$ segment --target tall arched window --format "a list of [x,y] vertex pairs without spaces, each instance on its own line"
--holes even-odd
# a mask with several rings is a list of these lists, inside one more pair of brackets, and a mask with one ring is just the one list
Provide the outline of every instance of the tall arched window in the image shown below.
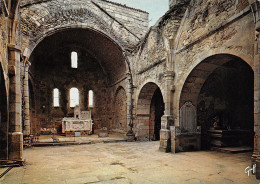
[[76,107],[74,106],[79,105],[79,90],[78,89],[74,87],[75,88],[71,88],[70,91],[70,107]]
[[59,89],[55,88],[53,91],[53,103],[54,107],[59,107]]
[[74,51],[72,52],[71,53],[71,67],[74,68],[78,68],[78,53]]
[[89,104],[88,105],[89,107],[93,107],[94,105],[94,94],[92,90],[89,90],[88,96],[88,100]]

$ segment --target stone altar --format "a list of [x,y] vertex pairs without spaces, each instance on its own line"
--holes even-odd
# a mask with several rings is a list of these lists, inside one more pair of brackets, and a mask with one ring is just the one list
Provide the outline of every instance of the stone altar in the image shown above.
[[77,105],[74,109],[74,117],[64,117],[62,120],[62,133],[64,133],[67,135],[65,136],[70,136],[75,135],[75,132],[81,132],[81,135],[92,134],[92,129],[93,121],[91,118],[91,111],[80,111],[79,107]]

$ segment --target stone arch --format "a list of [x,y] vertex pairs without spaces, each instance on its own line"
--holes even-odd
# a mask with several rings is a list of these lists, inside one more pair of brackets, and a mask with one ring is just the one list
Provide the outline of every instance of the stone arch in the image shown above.
[[34,49],[44,38],[49,36],[57,32],[62,31],[73,28],[88,29],[95,31],[101,34],[109,39],[121,50],[125,58],[125,61],[128,66],[129,73],[131,73],[128,59],[125,55],[125,49],[127,49],[134,46],[140,40],[135,35],[128,30],[123,28],[121,25],[106,15],[102,16],[98,16],[96,8],[95,3],[91,2],[74,2],[73,6],[60,3],[56,9],[52,9],[51,5],[55,6],[55,2],[46,2],[47,6],[41,6],[45,2],[40,2],[42,3],[32,6],[29,4],[24,4],[21,9],[21,22],[23,33],[23,52],[28,58]]
[[[136,136],[138,140],[154,140],[154,138],[155,122],[151,122],[155,120],[153,116],[156,111],[155,107],[152,105],[156,105],[155,98],[159,98],[159,99],[163,105],[163,112],[164,110],[164,102],[161,90],[158,86],[158,85],[152,82],[148,82],[142,87],[138,96],[137,104],[136,109],[136,121],[135,125],[136,129]],[[156,119],[160,119],[162,117],[160,117]],[[161,116],[163,115],[161,112]]]
[[[181,90],[179,104],[179,110],[189,101],[197,110],[197,115],[196,120],[189,122],[197,122],[197,125],[191,125],[196,128],[199,134],[201,130],[202,148],[207,150],[211,145],[218,146],[211,142],[211,139],[208,139],[210,129],[221,129],[233,132],[237,131],[238,128],[241,133],[240,137],[243,137],[238,142],[252,147],[253,138],[254,114],[254,97],[253,93],[254,89],[254,73],[250,65],[245,61],[239,57],[229,54],[216,54],[205,59],[193,68],[191,72],[189,73]],[[233,146],[238,145],[230,139],[226,143],[222,142],[220,144]],[[180,120],[179,124],[182,128],[182,123]],[[181,134],[186,133],[181,130]],[[249,139],[244,137],[250,137]]]
[[[94,2],[90,1],[80,1],[70,2],[69,6],[64,0],[63,2],[57,1],[48,1],[46,2],[41,2],[33,4],[25,2],[21,4],[21,24],[23,37],[22,44],[22,51],[23,55],[31,59],[32,54],[41,43],[48,38],[58,33],[65,32],[71,30],[88,30],[88,32],[95,32],[96,35],[100,35],[114,45],[115,50],[119,50],[121,56],[117,57],[123,62],[112,62],[120,68],[125,67],[125,70],[119,70],[125,72],[117,72],[116,76],[111,76],[116,79],[111,80],[110,84],[105,84],[109,86],[117,83],[125,77],[125,80],[131,88],[133,83],[132,74],[129,61],[125,51],[133,48],[137,44],[139,40],[138,36],[130,30],[100,10]],[[131,112],[128,119],[132,119],[132,114]],[[117,59],[110,58],[111,61],[116,61]],[[108,71],[115,71],[115,70],[108,68]],[[128,104],[130,108],[134,105]],[[111,64],[107,64],[108,67],[113,65]],[[108,51],[106,55],[111,55]],[[103,51],[99,51],[98,53],[103,53]],[[132,99],[128,102],[132,103]],[[66,110],[63,111],[67,114]]]
[[1,103],[0,108],[0,158],[3,159],[7,159],[8,157],[8,152],[7,154],[8,147],[7,142],[8,144],[8,107],[7,96],[6,83],[2,66],[0,64],[0,105]]
[[109,128],[111,132],[112,131],[115,132],[126,133],[127,129],[127,98],[125,89],[121,86],[119,86],[116,91],[114,98],[113,107],[114,105],[113,113],[114,111],[113,118],[114,116],[112,123]]
[[[164,84],[159,82],[159,81],[152,79],[149,78],[149,79],[144,80],[141,84],[140,82],[140,86],[139,84],[136,91],[136,95],[135,98],[138,99],[140,94],[141,94],[142,89],[143,91],[144,86],[151,83],[152,84],[156,84],[154,85],[158,86],[161,91],[161,92],[163,95],[163,99],[165,99],[163,85]],[[138,102],[136,99],[136,104],[135,104],[137,107],[137,102]]]
[[[127,70],[126,73],[129,73],[130,79],[130,83],[133,83],[131,67],[130,68],[130,63],[127,56],[126,55],[126,51],[124,47],[122,44],[108,34],[103,31],[92,27],[87,25],[79,25],[75,24],[75,25],[66,26],[62,25],[59,27],[54,29],[49,30],[42,35],[40,35],[32,41],[29,41],[29,43],[32,43],[28,45],[24,44],[23,47],[24,50],[22,51],[25,56],[29,58],[30,58],[32,54],[35,49],[44,39],[49,37],[55,34],[60,32],[67,31],[74,29],[88,30],[96,33],[99,34],[104,37],[116,46],[120,51],[122,55],[125,66]],[[89,51],[88,52],[92,55],[94,54]],[[23,42],[27,42],[29,40],[27,40]]]
[[[125,29],[120,29],[121,25],[117,23],[112,19],[106,15],[104,16],[99,16],[96,11],[92,11],[96,8],[92,3],[86,2],[85,3],[79,2],[75,2],[79,6],[66,6],[66,3],[62,3],[56,2],[60,4],[60,7],[56,9],[53,9],[49,6],[44,7],[40,5],[29,6],[27,7],[22,7],[21,12],[21,23],[24,36],[29,40],[29,44],[32,44],[29,49],[34,48],[33,45],[37,45],[39,40],[47,34],[47,35],[59,29],[74,28],[80,27],[81,28],[92,28],[107,35],[117,42],[119,45],[126,46],[135,42],[140,41],[135,36],[131,34]],[[48,2],[51,4],[55,4],[55,2]],[[118,29],[122,31],[115,31]],[[113,26],[110,25],[113,24]]]
[[[219,67],[233,60],[237,60],[240,62],[247,64],[251,69],[253,71],[251,67],[246,61],[234,55],[228,54],[215,54],[217,55],[210,56],[206,58],[199,63],[195,66],[193,66],[189,73],[188,73],[184,83],[183,84],[180,96],[179,104],[179,108],[187,101],[189,100],[184,96],[188,93],[193,94],[191,99],[189,99],[196,107],[197,105],[197,98],[196,100],[197,95],[200,91],[201,88],[206,80],[213,71]],[[198,76],[200,77],[195,77]]]
[[233,52],[231,51],[227,53],[224,52],[210,51],[208,53],[204,53],[203,56],[202,56],[198,58],[184,71],[182,75],[177,76],[178,80],[175,82],[177,83],[176,86],[181,86],[178,88],[176,88],[174,96],[175,96],[174,105],[176,107],[174,111],[175,115],[176,115],[175,120],[175,125],[178,126],[179,126],[179,110],[181,107],[185,102],[186,101],[182,101],[181,103],[181,97],[183,88],[185,83],[190,75],[194,69],[202,63],[202,61],[207,61],[207,59],[209,59],[215,56],[227,56],[234,57],[238,58],[242,60],[246,63],[252,68],[253,68],[253,58],[247,55],[240,54],[235,51]]
[[21,2],[21,24],[23,37],[22,44],[23,49],[22,53],[29,58],[35,47],[45,38],[57,32],[58,32],[73,28],[84,29],[89,29],[97,32],[101,34],[112,41],[121,51],[125,61],[129,73],[131,73],[129,62],[127,57],[124,51],[133,47],[138,43],[139,39],[135,34],[126,28],[109,16],[100,10],[99,5],[94,2],[90,1],[81,1],[69,2],[69,4],[66,2],[61,2],[49,1],[47,2],[41,2],[36,4],[32,4],[27,2]]
[[[59,64],[64,65],[65,69],[66,79],[62,82],[57,82],[57,79],[61,77],[61,75],[52,72],[56,77],[50,80],[47,85],[55,88],[54,83],[61,86],[61,95],[66,98],[68,96],[68,92],[62,88],[69,88],[71,80],[66,81],[69,76],[73,77],[72,83],[78,87],[80,87],[81,103],[80,104],[82,110],[87,106],[87,100],[86,91],[90,89],[94,90],[94,100],[99,103],[95,103],[95,107],[91,109],[94,123],[96,125],[95,129],[101,129],[103,125],[107,127],[111,120],[108,116],[110,115],[107,98],[106,97],[108,92],[114,88],[113,86],[123,81],[124,81],[126,86],[132,86],[132,77],[129,62],[125,54],[119,46],[109,38],[107,36],[97,32],[92,29],[79,29],[76,28],[72,29],[66,29],[52,34],[41,41],[33,51],[33,52],[30,56],[30,60],[32,64],[31,69],[32,72],[43,71],[35,66],[37,61],[37,65],[46,66],[44,70],[50,65],[53,66],[51,70],[59,69]],[[77,70],[78,72],[75,70],[68,73],[69,70],[67,66],[68,63],[62,63],[62,60],[56,60],[57,56],[62,56],[61,52],[57,51],[58,55],[54,55],[56,53],[52,51],[60,46],[66,46],[62,39],[70,42],[67,50],[61,49],[66,54],[68,49],[76,45],[78,49],[84,51],[83,58],[85,70],[79,66]],[[71,108],[68,107],[68,99],[62,103],[60,108],[52,108],[48,107],[54,118],[55,112],[59,112],[58,116],[71,116],[73,112]],[[99,64],[98,70],[95,70],[92,65],[93,71],[99,74],[90,74],[93,76],[89,77],[88,78],[91,68],[87,68],[87,57],[91,59],[88,61],[95,64],[95,66]],[[89,44],[87,45],[84,38],[87,34],[89,38],[93,35],[98,37],[92,37],[91,43],[95,41],[100,47],[96,46],[93,50],[88,51],[93,44]],[[54,53],[52,58],[54,62],[47,62],[50,61],[46,56],[46,58],[40,57],[41,55],[45,57],[43,50],[45,50],[47,44],[49,50]],[[67,55],[62,55],[66,58],[63,61],[67,62]],[[97,77],[98,83],[94,79],[94,75]],[[73,36],[76,34],[81,37],[80,38]],[[96,58],[92,57],[96,52]],[[111,77],[105,77],[106,73]],[[39,73],[37,81],[38,83],[39,81]],[[46,93],[50,96],[49,92]],[[86,44],[83,49],[83,45]],[[40,82],[44,84],[44,81]],[[101,102],[103,98],[104,102]],[[102,47],[104,48],[102,52]],[[73,43],[71,47],[71,43]]]

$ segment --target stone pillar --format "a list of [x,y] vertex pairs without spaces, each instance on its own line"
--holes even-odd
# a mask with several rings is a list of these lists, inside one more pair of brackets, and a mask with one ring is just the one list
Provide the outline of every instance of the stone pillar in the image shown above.
[[132,86],[133,86],[132,82],[131,75],[132,74],[128,73],[127,74],[128,85],[126,90],[127,100],[127,123],[129,126],[128,131],[126,135],[127,135],[127,141],[134,141],[135,136],[133,132],[133,103],[132,96],[133,90]]
[[176,153],[176,146],[175,148],[176,143],[175,145],[176,141],[175,143],[176,133],[175,126],[170,126],[171,138],[171,151],[172,153]]
[[23,134],[27,136],[31,135],[30,134],[30,117],[29,100],[29,76],[28,71],[29,73],[29,68],[30,64],[27,58],[26,58],[24,62],[24,70],[23,87],[23,99],[24,107],[23,112],[24,110],[24,117],[23,115],[24,121]]
[[[255,55],[254,72],[254,130],[255,134],[254,141],[254,152],[252,157],[253,159],[253,163],[255,163],[258,161],[257,167],[260,167],[260,145],[260,54],[259,56],[260,52]],[[260,178],[260,172],[258,178],[259,180]],[[260,43],[258,39],[258,43],[259,42],[257,45],[259,44],[260,45]]]
[[170,143],[171,135],[171,134],[169,129],[171,125],[173,125],[172,106],[173,105],[172,100],[172,91],[174,76],[174,72],[170,71],[166,71],[164,74],[165,83],[164,98],[165,109],[164,114],[161,119],[160,141],[160,146],[159,150],[165,152],[171,151],[170,150],[171,141]]
[[[254,151],[252,157],[254,165],[256,162],[258,170],[259,170],[260,166],[260,51],[258,47],[260,46],[259,33],[260,32],[256,32],[256,45],[255,43],[256,51],[257,51],[254,59],[254,130],[255,134],[254,141]],[[260,179],[260,173],[258,173],[257,178]]]
[[20,54],[21,52],[19,48],[18,48],[14,45],[9,44],[8,46],[9,50],[9,62],[8,71],[10,79],[9,98],[9,137],[8,145],[9,151],[9,159],[12,160],[22,160],[23,146],[22,122],[22,97],[21,93],[20,74]]
[[[259,1],[255,1],[251,6],[251,10],[253,11],[254,17],[254,21],[256,25],[256,36],[255,43],[254,70],[254,130],[255,134],[254,141],[254,151],[252,156],[253,164],[256,164],[256,170],[259,171],[260,169],[260,36],[260,3]],[[260,180],[260,172],[256,172],[256,178]]]

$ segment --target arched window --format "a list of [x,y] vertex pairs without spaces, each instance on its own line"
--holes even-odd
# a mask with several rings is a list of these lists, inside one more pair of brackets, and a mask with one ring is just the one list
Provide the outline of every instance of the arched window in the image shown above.
[[59,107],[59,89],[55,88],[53,91],[53,103],[54,107]]
[[79,105],[79,90],[78,89],[74,87],[75,88],[71,88],[70,91],[70,107],[76,107],[74,106]]
[[78,68],[78,53],[74,51],[72,52],[71,53],[71,67],[74,68]]
[[89,90],[88,96],[88,100],[89,104],[88,105],[89,107],[93,107],[94,105],[94,94],[92,90]]

